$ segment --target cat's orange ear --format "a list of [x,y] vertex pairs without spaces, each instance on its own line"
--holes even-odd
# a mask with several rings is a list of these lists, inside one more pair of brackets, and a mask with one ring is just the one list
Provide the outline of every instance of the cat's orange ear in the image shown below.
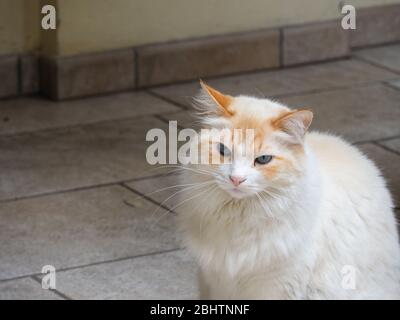
[[230,110],[230,106],[232,102],[233,98],[232,96],[223,94],[215,89],[214,89],[206,84],[201,80],[200,79],[200,84],[203,90],[209,95],[225,116],[232,116],[233,112]]
[[301,143],[306,132],[311,124],[313,117],[313,113],[309,110],[302,109],[304,110],[296,110],[290,111],[284,114],[275,120],[273,122],[273,127],[278,130],[282,131],[287,134],[291,137],[293,142],[297,143]]

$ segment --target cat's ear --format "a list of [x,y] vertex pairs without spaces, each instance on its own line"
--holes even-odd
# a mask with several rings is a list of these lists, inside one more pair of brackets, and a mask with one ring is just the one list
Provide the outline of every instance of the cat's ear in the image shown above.
[[311,124],[313,117],[313,113],[309,110],[294,110],[288,112],[276,119],[273,123],[274,128],[283,132],[288,135],[293,143],[302,143],[304,136],[308,129]]
[[[200,80],[201,92],[199,96],[198,95],[197,100],[201,105],[201,109],[206,113],[213,113],[219,116],[231,117],[234,114],[230,108],[234,97],[222,93],[204,83],[202,80]],[[208,111],[203,109],[208,108]]]

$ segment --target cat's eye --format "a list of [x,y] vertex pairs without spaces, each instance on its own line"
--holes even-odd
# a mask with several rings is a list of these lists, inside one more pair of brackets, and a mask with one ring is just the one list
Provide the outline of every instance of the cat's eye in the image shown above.
[[219,153],[223,156],[228,156],[232,153],[231,152],[224,144],[220,143],[218,145],[218,149]]
[[263,165],[267,164],[268,163],[272,160],[273,157],[270,155],[263,155],[259,157],[258,156],[255,160],[255,164],[256,163]]

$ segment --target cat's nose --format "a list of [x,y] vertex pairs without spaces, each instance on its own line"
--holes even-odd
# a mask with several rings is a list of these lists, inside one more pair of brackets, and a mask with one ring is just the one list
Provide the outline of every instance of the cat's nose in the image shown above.
[[245,181],[246,181],[246,178],[241,177],[237,176],[232,176],[230,175],[229,177],[235,187],[239,186],[239,185]]

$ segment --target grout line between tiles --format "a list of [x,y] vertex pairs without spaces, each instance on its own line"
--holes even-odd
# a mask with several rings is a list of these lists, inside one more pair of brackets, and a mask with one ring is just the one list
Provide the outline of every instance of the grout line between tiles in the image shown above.
[[395,135],[397,136],[392,136],[390,137],[378,139],[374,140],[374,141],[378,142],[382,142],[395,139],[399,139],[400,137],[400,135]]
[[[272,95],[271,98],[273,99],[288,98],[292,97],[309,95],[314,94],[321,94],[338,91],[347,91],[355,89],[360,89],[365,88],[371,86],[380,86],[378,85],[386,86],[386,81],[397,80],[398,77],[382,80],[375,80],[355,83],[350,85],[337,86],[333,86],[325,89],[316,89],[312,90],[295,92],[286,94],[276,95]],[[162,115],[168,114],[167,112]]]
[[[83,268],[100,265],[123,261],[150,256],[164,254],[172,252],[180,251],[184,249],[183,247],[176,247],[178,248],[166,249],[168,250],[157,251],[141,254],[124,257],[109,260],[99,261],[91,263],[74,266],[56,269],[56,272],[64,272]],[[36,278],[40,279],[41,273],[36,273],[34,274],[30,274],[14,277],[4,279],[0,279],[0,283],[12,281],[21,279],[30,278]],[[35,280],[38,281],[40,280]]]
[[285,94],[271,95],[270,98],[274,99],[278,99],[294,97],[300,96],[299,97],[307,95],[320,94],[328,93],[338,91],[347,91],[355,89],[358,89],[366,87],[371,86],[382,84],[382,82],[378,80],[374,80],[374,81],[365,82],[361,82],[350,85],[337,86],[333,86],[325,89],[315,89],[303,91],[294,92]]
[[386,146],[382,144],[377,141],[374,141],[373,144],[393,154],[399,155],[400,157],[400,152]]
[[[297,91],[288,93],[273,95],[267,95],[265,96],[271,99],[277,99],[288,98],[296,96],[301,96],[313,94],[320,94],[338,91],[344,91],[371,86],[378,85],[384,85],[386,81],[395,80],[399,78],[395,76],[393,78],[381,80],[373,80],[369,81],[361,82],[340,86],[332,86],[325,88],[314,89],[301,91]],[[174,112],[174,111],[170,112],[166,112],[159,115],[167,115]],[[186,110],[191,110],[190,108],[186,107]],[[169,101],[171,99],[167,98]]]
[[125,188],[134,193],[142,197],[148,201],[164,209],[169,213],[176,214],[176,212],[175,212],[166,206],[151,198],[137,190],[124,183],[121,183],[120,186]]
[[24,279],[30,278],[35,276],[39,276],[40,274],[38,273],[34,273],[36,274],[27,274],[19,276],[12,277],[10,278],[6,278],[0,279],[0,283],[3,283],[13,281]]
[[[60,297],[65,300],[73,300],[73,299],[56,289],[48,289],[48,291],[50,291],[54,293],[56,295]],[[31,276],[30,278],[36,282],[38,282],[41,286],[41,279],[36,277],[37,276]],[[44,290],[43,288],[42,290]]]
[[114,259],[96,262],[91,263],[82,265],[57,269],[57,272],[64,272],[95,266],[114,263],[117,262],[125,261],[133,259],[141,258],[145,257],[158,255],[165,254],[178,251],[183,250],[183,248],[179,247],[175,248],[165,250],[147,253],[130,256]]
[[[165,122],[163,123],[169,124],[170,121],[174,121],[172,119],[168,120],[168,119],[163,117],[168,114],[164,114],[166,115],[157,115],[153,116],[155,117],[159,120]],[[177,124],[177,129],[182,130],[186,128],[184,127],[179,124]]]
[[91,126],[111,123],[113,122],[117,122],[130,121],[138,119],[139,120],[146,117],[150,118],[157,114],[158,115],[167,114],[173,112],[178,112],[182,110],[170,110],[166,111],[155,113],[144,114],[121,118],[101,120],[92,122],[70,125],[63,126],[51,128],[42,129],[30,131],[24,131],[13,133],[0,134],[0,139],[7,138],[12,138],[27,135],[41,134],[46,133],[50,133],[59,131],[64,130],[71,130],[79,128],[86,126]]
[[371,143],[371,144],[378,143],[386,141],[400,138],[400,135],[395,135],[397,136],[392,136],[383,138],[368,140],[363,140],[354,142],[351,144],[358,145],[359,145]]
[[356,55],[354,55],[353,58],[360,61],[370,64],[372,66],[374,66],[385,70],[396,74],[399,75],[400,75],[400,71],[396,70],[384,65],[377,62],[372,61],[366,58]]
[[399,44],[400,44],[400,41],[398,40],[391,40],[393,41],[383,42],[385,43],[369,44],[360,46],[352,47],[351,48],[351,52],[353,53],[357,53],[357,51],[360,51],[368,49],[375,49],[380,47],[393,46]]
[[165,102],[172,104],[177,107],[178,107],[183,110],[188,110],[189,108],[185,105],[171,99],[163,95],[151,90],[152,89],[147,89],[146,92],[154,97],[162,100]]
[[[390,82],[388,81],[384,81],[383,84],[393,89],[398,90],[400,91],[400,85],[398,86],[394,85]],[[399,82],[400,84],[400,80],[399,78]]]

